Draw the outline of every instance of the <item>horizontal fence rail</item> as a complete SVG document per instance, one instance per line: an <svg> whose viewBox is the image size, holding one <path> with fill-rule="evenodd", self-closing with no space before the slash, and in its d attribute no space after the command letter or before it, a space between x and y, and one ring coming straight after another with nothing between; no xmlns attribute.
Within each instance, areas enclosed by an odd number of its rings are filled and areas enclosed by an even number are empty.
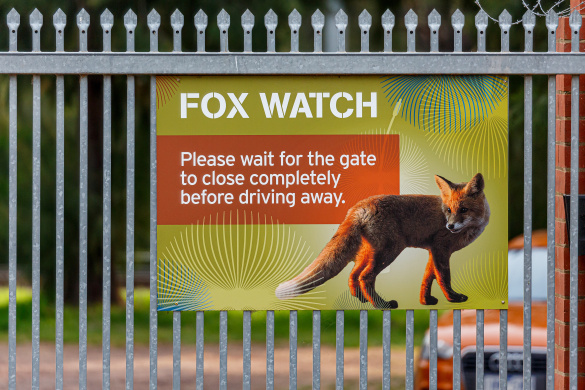
<svg viewBox="0 0 585 390"><path fill-rule="evenodd" d="M248 10L240 17L244 34L243 52L229 53L230 15L224 9L217 16L220 52L206 52L208 17L201 9L193 16L197 51L182 52L182 31L186 17L177 10L169 17L173 34L173 52L158 52L161 17L154 9L148 14L149 52L134 52L138 16L131 10L125 14L126 52L111 52L114 16L107 10L101 16L103 52L88 52L87 37L91 19L84 9L75 16L79 36L79 52L64 52L64 30L67 16L60 10L55 13L56 52L42 52L40 42L43 17L37 9L30 16L32 52L18 52L17 38L20 16L14 9L6 16L9 31L9 52L0 52L0 74L9 75L9 247L8 389L16 389L17 75L33 75L32 105L33 148L32 203L32 265L33 314L32 318L32 389L39 389L41 75L56 75L56 389L63 389L63 302L64 246L64 74L79 76L79 389L87 387L87 279L88 278L88 75L103 75L103 314L102 314L103 388L110 388L110 288L111 288L111 131L112 75L126 76L126 389L133 389L135 375L149 376L150 389L157 389L158 366L157 277L156 240L156 75L336 75L445 74L467 74L524 75L524 248L532 247L533 75L548 75L547 211L547 389L554 389L555 352L555 154L556 74L571 74L570 389L578 389L578 268L579 76L585 69L585 53L579 53L579 34L583 17L576 10L570 16L572 53L555 53L559 13L547 11L548 52L533 52L533 34L537 15L529 9L520 21L514 22L506 10L498 18L501 52L486 52L488 15L482 10L475 17L477 52L462 52L464 14L458 10L451 16L454 52L441 52L439 42L441 15L435 10L427 18L430 52L416 52L418 14L411 10L404 17L407 52L393 52L393 32L397 21L389 9L382 14L383 52L370 52L372 16L365 10L357 17L350 17L341 9L334 17L335 52L323 52L326 15L318 10L311 17L313 36L300 36L302 17L295 9L286 19L290 32L290 52L276 52L278 15L271 10L264 17L267 52L253 52L252 37L256 17ZM135 139L136 76L149 75L150 274L149 346L150 373L134 373ZM532 250L524 250L523 388L531 388ZM462 311L453 310L453 389L461 390L462 380ZM508 379L508 310L499 310L500 343L498 352L499 388L506 388ZM275 388L275 316L273 310L266 313L266 389ZM312 388L321 388L321 311L312 312ZM359 330L359 389L368 388L368 311L360 312ZM242 382L245 389L251 388L252 343L251 311L243 312L243 344ZM406 390L415 388L414 310L406 311ZM475 388L484 389L484 310L476 311ZM297 389L298 311L289 311L289 388ZM228 312L221 311L219 325L220 389L228 388ZM196 372L193 375L196 389L204 389L204 312L196 312ZM430 389L437 390L438 311L430 310L429 360ZM390 310L383 313L382 389L391 389ZM336 377L337 390L344 387L344 311L336 312ZM173 390L181 387L181 312L173 313ZM525 38L524 52L510 52L510 27L521 22ZM346 28L357 21L360 33L360 51L348 53ZM313 40L314 52L299 52L299 40Z"/></svg>

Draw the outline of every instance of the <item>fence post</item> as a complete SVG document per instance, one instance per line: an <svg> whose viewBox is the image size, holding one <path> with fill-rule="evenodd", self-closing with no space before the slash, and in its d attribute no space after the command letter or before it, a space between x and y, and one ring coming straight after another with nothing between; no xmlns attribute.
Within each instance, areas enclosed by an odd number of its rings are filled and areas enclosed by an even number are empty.
<svg viewBox="0 0 585 390"><path fill-rule="evenodd" d="M578 194L585 194L585 173L583 156L585 155L585 123L578 118L585 113L585 96L579 91L585 91L585 80L576 76L574 81L572 75L558 75L557 79L556 132L556 154L555 179L556 185L555 200L556 206L555 275L555 388L572 389L585 388L585 369L582 364L575 364L571 367L570 361L585 361L585 325L583 321L585 299L579 297L585 296L585 256L578 257L578 265L571 261L571 253L563 195L571 193L571 122L578 123L580 138L575 140L578 145L580 159L578 172L573 175L578 178ZM562 17L560 21L557 37L557 52L570 52L573 48L583 52L582 47L572 47L573 34L570 17ZM577 46L585 37L585 29L581 28L576 37ZM571 296L577 294L576 281L580 281L578 287L577 305L571 305ZM573 88L578 96L578 101L573 102L572 95ZM571 325L577 326L577 332L571 337ZM571 9L579 6L578 1L571 0ZM580 112L571 113L577 106ZM577 306L581 306L580 310L572 312ZM582 18L585 10L580 10ZM572 353L578 354L572 357Z"/></svg>

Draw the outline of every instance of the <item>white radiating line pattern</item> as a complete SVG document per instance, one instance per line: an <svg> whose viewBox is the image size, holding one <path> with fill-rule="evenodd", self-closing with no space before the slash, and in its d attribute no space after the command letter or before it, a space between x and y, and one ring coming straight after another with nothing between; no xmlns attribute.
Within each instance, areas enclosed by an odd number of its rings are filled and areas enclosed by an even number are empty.
<svg viewBox="0 0 585 390"><path fill-rule="evenodd" d="M161 254L164 259L169 259L162 262L166 268L159 268L159 278L183 277L186 268L197 277L190 276L195 281L199 279L211 292L211 299L215 300L216 294L239 294L240 298L249 297L250 309L258 309L258 305L279 309L313 309L323 305L321 301L325 299L322 289L315 289L287 302L282 302L275 297L274 291L279 284L298 275L314 257L309 245L289 226L280 223L269 216L258 213L239 211L218 213L208 216L176 233ZM190 285L173 281L159 286L159 291L165 293L165 297L188 296ZM166 298L171 304L174 298ZM229 309L223 305L220 309Z"/></svg>
<svg viewBox="0 0 585 390"><path fill-rule="evenodd" d="M507 255L506 251L497 251L485 253L465 262L464 265L455 272L452 271L452 286L455 291L468 295L469 299L466 304L472 303L478 307L485 302L502 301L507 301L508 295L508 278Z"/></svg>
<svg viewBox="0 0 585 390"><path fill-rule="evenodd" d="M432 185L434 176L430 172L429 165L424 154L422 149L418 146L416 142L406 135L393 131L389 125L389 129L372 129L366 132L366 134L398 134L399 138L400 162L399 161L400 171L400 194L425 194L430 185Z"/></svg>
<svg viewBox="0 0 585 390"><path fill-rule="evenodd" d="M479 172L483 174L486 179L503 178L507 176L508 128L507 119L497 116L490 116L468 129L457 133L427 133L426 136L435 154L441 158L451 167L469 178Z"/></svg>

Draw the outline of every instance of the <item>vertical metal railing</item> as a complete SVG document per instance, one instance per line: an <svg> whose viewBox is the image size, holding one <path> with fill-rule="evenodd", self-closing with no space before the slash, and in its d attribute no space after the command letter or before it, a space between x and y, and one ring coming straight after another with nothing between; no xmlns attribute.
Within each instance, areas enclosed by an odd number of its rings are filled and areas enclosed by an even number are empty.
<svg viewBox="0 0 585 390"><path fill-rule="evenodd" d="M579 75L573 75L571 79L571 131L570 202L569 238L570 254L570 308L569 363L569 388L572 390L578 390L578 293L579 289L578 283L579 263L578 265L579 207L578 197L579 191L579 104L580 97ZM580 42L579 35L582 23L582 16L577 8L571 13L569 21L571 32L571 52L580 52Z"/></svg>
<svg viewBox="0 0 585 390"><path fill-rule="evenodd" d="M40 75L32 75L33 102L32 137L32 150L33 154L32 161L32 274L32 389L38 390L40 386L40 258L41 254L40 250L41 196L41 79ZM30 14L30 24L32 31L33 52L40 52L40 31L43 24L43 15L36 9Z"/></svg>
<svg viewBox="0 0 585 390"><path fill-rule="evenodd" d="M8 386L9 390L16 390L16 298L17 276L17 76L12 74L9 78L9 189L9 246L8 250L9 266L9 307L8 330ZM20 22L20 15L13 8L7 16L7 22L9 30L9 52L17 52L17 33Z"/></svg>
<svg viewBox="0 0 585 390"><path fill-rule="evenodd" d="M150 76L150 187L150 291L150 298L149 321L150 329L149 346L150 354L150 374L149 385L151 390L157 389L157 358L158 354L157 343L157 338L158 334L157 325L158 316L157 309L157 203L156 170L157 163L156 152L156 134L157 130L156 113L156 76ZM150 35L150 52L158 52L158 30L160 26L160 15L153 9L148 15L147 19Z"/></svg>
<svg viewBox="0 0 585 390"><path fill-rule="evenodd" d="M79 384L80 388L87 388L87 261L88 239L88 79L87 75L80 75L80 119L79 142L79 193L79 312ZM87 52L87 32L90 22L90 18L88 13L82 9L77 16L77 24L79 32L79 52Z"/></svg>
<svg viewBox="0 0 585 390"><path fill-rule="evenodd" d="M547 352L546 385L546 389L554 389L555 353L555 219L556 207L555 203L556 181L555 173L556 153L555 139L556 135L556 76L548 75L548 108L547 141ZM546 23L548 35L548 52L556 52L556 32L559 22L557 13L553 10L549 10L546 19Z"/></svg>
<svg viewBox="0 0 585 390"><path fill-rule="evenodd" d="M63 75L57 75L56 78L56 231L56 294L55 311L56 315L55 322L55 353L56 357L55 376L55 389L63 389L63 351L64 323L63 321L64 309L64 212L65 204L64 199L65 193L64 184L65 176L64 117L64 111L65 107L64 98L64 79ZM64 30L66 23L66 16L63 11L59 9L53 16L53 22L56 32L56 52L64 52Z"/></svg>
<svg viewBox="0 0 585 390"><path fill-rule="evenodd" d="M135 199L135 77L129 75L127 78L127 105L126 109L127 115L126 155L127 160L126 175L126 376L125 386L126 390L132 390L134 387L134 243L135 211L134 201ZM137 16L131 9L124 15L124 23L126 30L126 51L130 52L134 52L135 48L135 41L134 34L137 24Z"/></svg>

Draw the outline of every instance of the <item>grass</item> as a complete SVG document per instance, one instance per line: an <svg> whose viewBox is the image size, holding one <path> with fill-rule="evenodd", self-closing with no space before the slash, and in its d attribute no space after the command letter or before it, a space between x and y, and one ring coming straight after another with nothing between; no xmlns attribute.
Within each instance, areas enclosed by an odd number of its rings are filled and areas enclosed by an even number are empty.
<svg viewBox="0 0 585 390"><path fill-rule="evenodd" d="M144 288L136 288L135 295L134 326L135 332L135 343L139 345L148 345L149 335L149 290ZM31 342L32 293L30 288L18 287L17 292L17 343ZM55 304L41 297L40 324L40 340L48 342L55 340ZM125 346L125 306L112 306L111 311L111 344L115 347ZM102 345L102 306L97 304L88 307L88 344L93 345ZM65 306L64 311L64 343L78 344L79 312L77 306ZM359 345L359 311L345 311L345 346L350 347ZM298 346L312 345L312 311L298 311ZM322 311L321 320L321 340L324 345L335 345L336 311ZM395 309L392 313L391 345L404 345L406 325L405 311ZM371 311L368 315L368 343L372 346L382 345L382 311ZM289 313L285 311L275 311L275 345L288 345ZM172 343L172 312L158 312L158 343ZM0 341L6 342L8 338L8 288L0 288ZM252 342L265 343L266 331L266 312L253 312L251 316L252 322ZM183 312L181 316L182 326L181 338L183 343L195 344L195 312ZM219 341L219 312L205 312L205 341L214 343ZM242 312L228 312L228 341L241 341L243 320ZM428 311L414 310L414 329L415 345L419 345L428 326L429 316Z"/></svg>

